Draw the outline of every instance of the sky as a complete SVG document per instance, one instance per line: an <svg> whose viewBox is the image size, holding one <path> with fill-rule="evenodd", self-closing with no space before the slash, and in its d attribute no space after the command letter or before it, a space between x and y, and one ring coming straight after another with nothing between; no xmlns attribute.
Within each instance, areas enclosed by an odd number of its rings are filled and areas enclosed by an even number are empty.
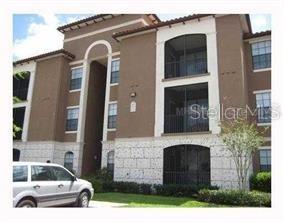
<svg viewBox="0 0 284 222"><path fill-rule="evenodd" d="M44 53L62 48L63 44L63 34L57 31L57 27L72 22L91 16L91 14L15 14L13 17L13 59L17 60ZM267 14L256 14L250 15L252 26L253 32L265 31L271 29L271 16ZM184 16L189 14L157 14L162 21Z"/></svg>

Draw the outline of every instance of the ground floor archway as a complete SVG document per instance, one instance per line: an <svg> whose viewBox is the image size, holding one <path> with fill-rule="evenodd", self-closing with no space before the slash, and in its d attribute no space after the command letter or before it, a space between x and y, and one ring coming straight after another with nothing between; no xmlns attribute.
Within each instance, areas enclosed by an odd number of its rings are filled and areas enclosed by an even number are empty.
<svg viewBox="0 0 284 222"><path fill-rule="evenodd" d="M168 147L164 149L163 158L164 158L163 163L163 184L203 184L210 185L210 149L207 147L196 145L177 145L175 146Z"/></svg>

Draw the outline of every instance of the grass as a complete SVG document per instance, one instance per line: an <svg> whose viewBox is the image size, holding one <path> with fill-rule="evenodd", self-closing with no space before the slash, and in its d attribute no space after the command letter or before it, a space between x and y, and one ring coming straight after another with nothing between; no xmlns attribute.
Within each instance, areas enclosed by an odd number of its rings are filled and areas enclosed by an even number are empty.
<svg viewBox="0 0 284 222"><path fill-rule="evenodd" d="M194 198L185 198L169 197L154 195L131 194L121 193L96 193L93 198L93 200L97 201L101 201L119 203L124 203L129 204L125 207L182 207L186 208L197 207L226 207L223 205L219 205L210 203L202 202L199 201Z"/></svg>

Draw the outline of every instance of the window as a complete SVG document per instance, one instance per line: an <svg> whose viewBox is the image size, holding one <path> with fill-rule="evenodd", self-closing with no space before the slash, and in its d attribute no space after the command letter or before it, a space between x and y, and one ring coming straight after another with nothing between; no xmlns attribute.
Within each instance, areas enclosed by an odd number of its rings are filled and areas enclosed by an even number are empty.
<svg viewBox="0 0 284 222"><path fill-rule="evenodd" d="M271 150L269 149L261 149L260 151L259 149L260 163L260 170L263 171L270 171L271 169Z"/></svg>
<svg viewBox="0 0 284 222"><path fill-rule="evenodd" d="M79 112L79 108L69 108L71 109L67 109L67 118L66 127L66 131L77 131L78 120Z"/></svg>
<svg viewBox="0 0 284 222"><path fill-rule="evenodd" d="M71 70L71 75L70 86L70 90L72 90L81 89L81 85L82 79L83 68L75 68Z"/></svg>
<svg viewBox="0 0 284 222"><path fill-rule="evenodd" d="M25 182L27 181L28 173L28 167L26 166L13 166L13 182Z"/></svg>
<svg viewBox="0 0 284 222"><path fill-rule="evenodd" d="M257 116L258 114L257 122L260 123L270 123L271 121L271 93L269 92L265 92L263 93L257 93L256 96Z"/></svg>
<svg viewBox="0 0 284 222"><path fill-rule="evenodd" d="M251 45L252 51L253 69L255 70L259 69L270 68L271 66L271 41L269 40L267 41L265 41L253 43Z"/></svg>
<svg viewBox="0 0 284 222"><path fill-rule="evenodd" d="M119 75L120 65L120 61L119 59L117 60L113 60L111 66L111 83L118 83L119 81Z"/></svg>
<svg viewBox="0 0 284 222"><path fill-rule="evenodd" d="M73 160L74 156L73 152L69 151L65 153L64 162L64 168L65 166L68 170L72 171L73 169Z"/></svg>
<svg viewBox="0 0 284 222"><path fill-rule="evenodd" d="M190 35L185 35L181 36L168 40L165 44L165 78L179 77L191 75L207 73L207 52L206 39L206 35L202 34L192 34Z"/></svg>
<svg viewBox="0 0 284 222"><path fill-rule="evenodd" d="M114 168L114 151L109 151L107 155L107 169L113 176Z"/></svg>
<svg viewBox="0 0 284 222"><path fill-rule="evenodd" d="M13 139L16 140L21 140L22 138L22 133L24 122L25 111L25 107L21 107L19 108L14 108L13 111L13 122L16 126L20 128L21 130L15 133L15 135Z"/></svg>
<svg viewBox="0 0 284 222"><path fill-rule="evenodd" d="M32 181L54 181L56 180L51 169L51 167L47 166L32 166L31 171L32 169L32 172L31 177Z"/></svg>
<svg viewBox="0 0 284 222"><path fill-rule="evenodd" d="M64 169L60 167L52 167L55 179L55 180L60 181L71 181L73 176L68 172Z"/></svg>
<svg viewBox="0 0 284 222"><path fill-rule="evenodd" d="M21 153L19 149L13 148L13 161L19 161L20 159L20 153Z"/></svg>
<svg viewBox="0 0 284 222"><path fill-rule="evenodd" d="M108 117L108 128L110 129L114 129L116 128L117 112L117 104L115 103L111 104L109 104Z"/></svg>
<svg viewBox="0 0 284 222"><path fill-rule="evenodd" d="M30 76L30 72L24 72L21 76L17 75L14 75L13 78L13 96L19 98L19 99L24 101L27 100L28 89L29 85Z"/></svg>

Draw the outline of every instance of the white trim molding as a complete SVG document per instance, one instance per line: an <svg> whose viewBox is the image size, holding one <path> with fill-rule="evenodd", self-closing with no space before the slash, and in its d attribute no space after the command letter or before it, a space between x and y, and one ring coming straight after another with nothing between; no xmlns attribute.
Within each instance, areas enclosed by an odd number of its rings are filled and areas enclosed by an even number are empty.
<svg viewBox="0 0 284 222"><path fill-rule="evenodd" d="M266 68L253 70L254 73L263 72L267 71L271 71L271 66L270 68Z"/></svg>
<svg viewBox="0 0 284 222"><path fill-rule="evenodd" d="M107 69L106 87L105 98L105 104L104 125L104 134L106 134L106 125L105 121L107 116L106 114L108 111L107 102L109 99L109 88L110 72L112 53L112 49L111 45L108 41L104 40L100 40L93 42L87 49L84 56L84 61L83 70L82 81L80 97L80 104L78 124L78 130L76 142L84 142L85 127L86 115L86 111L88 92L89 79L90 71L90 63L91 63L93 59L90 59L89 56L91 49L97 45L102 45L106 46L108 52L107 53L108 62Z"/></svg>
<svg viewBox="0 0 284 222"><path fill-rule="evenodd" d="M271 126L271 123L257 123L257 126Z"/></svg>
<svg viewBox="0 0 284 222"><path fill-rule="evenodd" d="M13 73L21 72L22 71L26 71L30 72L29 86L28 87L27 100L13 105L13 108L25 107L25 112L23 124L22 135L22 140L23 142L27 142L28 136L28 132L30 116L32 103L32 99L34 86L36 70L36 62L33 62L22 65L21 65L14 67Z"/></svg>
<svg viewBox="0 0 284 222"><path fill-rule="evenodd" d="M80 35L77 36L64 39L64 42L68 42L76 40L87 37L95 35L101 33L109 31L120 28L134 24L139 23L145 23L147 22L143 19L141 18L139 19L138 19L130 21L113 26L112 26L105 28L101 29L91 32L90 32Z"/></svg>
<svg viewBox="0 0 284 222"><path fill-rule="evenodd" d="M69 93L78 92L82 91L80 90L82 89L75 89L73 90L69 90Z"/></svg>
<svg viewBox="0 0 284 222"><path fill-rule="evenodd" d="M266 35L268 36L264 36L250 39L245 40L245 42L249 42L249 44L251 44L259 42L271 40L271 35Z"/></svg>
<svg viewBox="0 0 284 222"><path fill-rule="evenodd" d="M200 83L208 82L208 95L209 107L212 108L220 109L219 93L218 72L218 66L217 43L215 18L203 19L198 22L190 22L183 24L177 24L171 27L170 31L166 28L162 28L157 31L156 48L156 93L155 116L155 137L159 137L163 134L164 130L164 90L166 87L186 85ZM209 75L200 75L195 77L189 78L183 78L172 80L167 81L163 81L165 72L164 68L165 42L175 37L184 35L189 34L206 34L207 48L207 57L208 71ZM216 118L209 118L209 130L214 134L218 134L220 131L219 121L220 117Z"/></svg>
<svg viewBox="0 0 284 222"><path fill-rule="evenodd" d="M260 150L267 149L271 149L271 146L261 146L257 149Z"/></svg>
<svg viewBox="0 0 284 222"><path fill-rule="evenodd" d="M268 89L264 90L259 90L253 91L253 95L254 94L264 93L271 92L271 89Z"/></svg>

